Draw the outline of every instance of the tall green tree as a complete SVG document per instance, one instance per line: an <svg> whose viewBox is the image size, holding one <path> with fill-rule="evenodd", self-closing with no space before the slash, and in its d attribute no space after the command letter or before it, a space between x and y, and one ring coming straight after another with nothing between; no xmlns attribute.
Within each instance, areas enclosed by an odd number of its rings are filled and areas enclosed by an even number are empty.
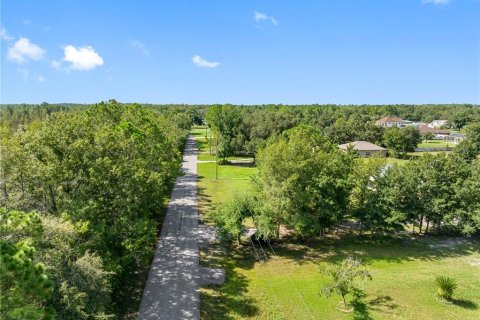
<svg viewBox="0 0 480 320"><path fill-rule="evenodd" d="M260 215L257 219L270 222L270 228L263 230L264 234L272 231L274 225L284 224L295 230L300 237L307 238L317 234L327 228L342 220L347 210L350 187L349 178L353 163L353 156L341 151L315 128L306 126L299 126L287 131L280 137L272 139L265 148L261 150L258 156L259 177L256 183L259 189L259 201L262 205Z"/></svg>
<svg viewBox="0 0 480 320"><path fill-rule="evenodd" d="M412 127L398 128L395 127L387 129L384 135L384 143L389 150L389 151L393 156L398 157L398 156L405 157L407 152L413 152L414 150L421 141L421 137L419 132L417 128Z"/></svg>
<svg viewBox="0 0 480 320"><path fill-rule="evenodd" d="M222 157L224 160L228 157L234 155L236 148L236 139L241 119L240 118L240 114L237 108L231 105L216 105L209 108L205 116L208 125L216 136L217 144L216 152L218 152L218 156Z"/></svg>
<svg viewBox="0 0 480 320"><path fill-rule="evenodd" d="M350 208L352 216L360 222L361 230L384 231L401 228L401 223L391 218L391 209L383 194L384 190L388 187L387 183L390 170L390 166L384 158L370 158L368 159L359 159L355 162L353 173L351 176L353 186L350 195Z"/></svg>
<svg viewBox="0 0 480 320"><path fill-rule="evenodd" d="M52 294L53 283L46 274L44 265L35 261L36 256L35 249L35 241L41 236L42 228L40 217L34 212L28 213L0 208L0 319L54 319L55 314L53 309L48 302Z"/></svg>

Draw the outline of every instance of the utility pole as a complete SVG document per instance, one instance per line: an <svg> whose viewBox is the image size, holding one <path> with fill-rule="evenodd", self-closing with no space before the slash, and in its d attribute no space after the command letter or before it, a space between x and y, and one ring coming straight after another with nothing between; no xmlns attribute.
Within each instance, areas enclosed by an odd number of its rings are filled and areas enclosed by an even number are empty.
<svg viewBox="0 0 480 320"><path fill-rule="evenodd" d="M218 180L218 137L216 143L216 148L215 152L216 156L216 160L215 162L216 166L215 171L216 169L216 180Z"/></svg>
<svg viewBox="0 0 480 320"><path fill-rule="evenodd" d="M210 138L208 139L209 145L209 153L211 157L212 154L212 147L211 140L212 130L210 130L209 133Z"/></svg>

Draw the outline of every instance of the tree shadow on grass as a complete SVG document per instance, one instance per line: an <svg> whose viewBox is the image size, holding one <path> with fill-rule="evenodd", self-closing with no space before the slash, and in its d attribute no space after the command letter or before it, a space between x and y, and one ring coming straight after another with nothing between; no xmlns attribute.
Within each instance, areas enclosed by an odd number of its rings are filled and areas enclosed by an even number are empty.
<svg viewBox="0 0 480 320"><path fill-rule="evenodd" d="M368 300L366 298L367 296L362 289L355 288L353 291L353 298L350 303L354 309L353 314L353 319L358 320L369 320L373 319L370 314L370 310L374 310L383 313L391 313L399 306L394 303L392 297L384 295Z"/></svg>
<svg viewBox="0 0 480 320"><path fill-rule="evenodd" d="M206 262L209 267L221 267L225 269L226 277L226 282L218 286L210 286L201 291L201 318L208 319L222 319L247 318L256 316L259 312L255 300L247 295L249 279L237 271L237 268L246 269L251 269L256 261L246 257L243 248L235 249L227 248L225 242L212 245L209 249L209 257Z"/></svg>
<svg viewBox="0 0 480 320"><path fill-rule="evenodd" d="M401 263L415 260L434 261L441 259L458 257L467 255L476 252L480 252L480 246L474 239L470 239L450 237L432 236L427 238L413 239L405 235L393 236L374 236L344 235L340 237L328 236L322 239L318 238L306 244L290 239L281 240L277 242L278 251L278 255L290 259L299 264L328 262L331 263L337 263L350 255L358 256L365 264L375 261L384 261L392 263Z"/></svg>
<svg viewBox="0 0 480 320"><path fill-rule="evenodd" d="M212 205L211 196L206 193L206 188L200 187L197 183L198 188L197 186L198 205L200 210L199 210L201 214L204 214L208 212L212 209ZM196 181L199 181L205 177L202 176L198 176Z"/></svg>
<svg viewBox="0 0 480 320"><path fill-rule="evenodd" d="M197 139L195 140L196 144L196 145L199 151L203 150L207 150L208 152L208 141L206 141L202 139Z"/></svg>

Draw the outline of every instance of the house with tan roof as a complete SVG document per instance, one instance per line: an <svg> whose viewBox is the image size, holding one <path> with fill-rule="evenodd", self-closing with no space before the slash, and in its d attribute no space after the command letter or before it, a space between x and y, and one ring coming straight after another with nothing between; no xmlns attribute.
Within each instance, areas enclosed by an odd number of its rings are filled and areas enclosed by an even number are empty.
<svg viewBox="0 0 480 320"><path fill-rule="evenodd" d="M375 122L377 126L388 127L403 127L405 126L405 122L403 119L396 117L383 117Z"/></svg>
<svg viewBox="0 0 480 320"><path fill-rule="evenodd" d="M425 135L429 133L433 134L434 135L448 135L450 134L450 130L443 129L433 128L427 125L422 125L418 127L418 129L421 135Z"/></svg>
<svg viewBox="0 0 480 320"><path fill-rule="evenodd" d="M346 151L350 148L355 151L358 155L359 157L363 157L380 156L385 157L387 154L387 149L366 141L356 141L348 143L339 145L339 148Z"/></svg>

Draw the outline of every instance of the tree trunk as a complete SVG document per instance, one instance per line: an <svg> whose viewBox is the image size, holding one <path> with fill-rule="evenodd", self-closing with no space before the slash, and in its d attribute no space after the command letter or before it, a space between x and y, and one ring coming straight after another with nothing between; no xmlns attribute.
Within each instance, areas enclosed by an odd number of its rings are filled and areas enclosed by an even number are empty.
<svg viewBox="0 0 480 320"><path fill-rule="evenodd" d="M427 219L426 230L425 229L425 234L428 234L430 221L431 220Z"/></svg>
<svg viewBox="0 0 480 320"><path fill-rule="evenodd" d="M8 198L9 194L8 196L7 179L6 175L5 174L3 177L4 182L3 180L3 188L4 200L4 204L5 208L7 206Z"/></svg>
<svg viewBox="0 0 480 320"><path fill-rule="evenodd" d="M55 197L55 193L52 186L49 187L49 188L51 200L52 202L52 210L53 212L57 212L57 206Z"/></svg>
<svg viewBox="0 0 480 320"><path fill-rule="evenodd" d="M347 308L346 299L345 301L345 297L343 294L342 297L344 304L345 308Z"/></svg>
<svg viewBox="0 0 480 320"><path fill-rule="evenodd" d="M419 234L423 233L422 232L422 229L424 217L423 213L420 217L419 222Z"/></svg>

